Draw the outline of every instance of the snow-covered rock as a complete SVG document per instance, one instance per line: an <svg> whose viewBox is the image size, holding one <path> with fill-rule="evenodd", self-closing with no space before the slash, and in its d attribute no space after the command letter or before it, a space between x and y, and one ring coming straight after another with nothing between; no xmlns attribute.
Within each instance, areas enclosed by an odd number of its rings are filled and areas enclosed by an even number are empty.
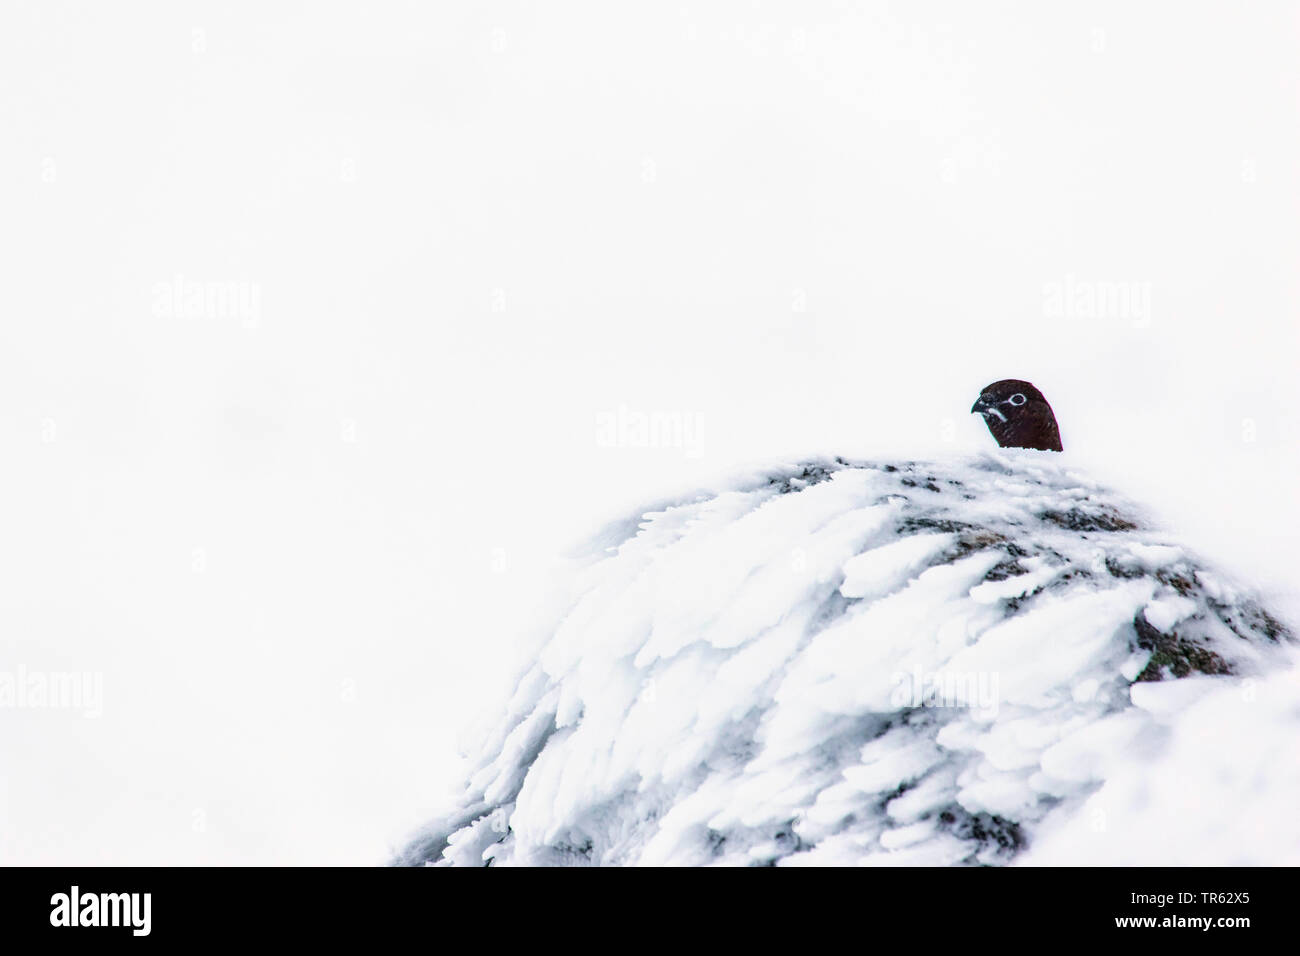
<svg viewBox="0 0 1300 956"><path fill-rule="evenodd" d="M1001 864L1037 851L1040 833L1051 863L1080 859L1098 820L1122 833L1139 802L1139 767L1165 765L1195 743L1178 724L1185 710L1194 727L1222 717L1239 685L1278 671L1291 643L1288 630L1237 586L1153 529L1134 505L1089 481L1051 453L1002 451L949 463L819 461L795 465L658 508L597 537L596 551L571 572L568 607L528 659L494 729L481 743L461 799L438 816L396 858L407 864ZM1151 682L1171 682L1169 693L1146 693Z"/></svg>

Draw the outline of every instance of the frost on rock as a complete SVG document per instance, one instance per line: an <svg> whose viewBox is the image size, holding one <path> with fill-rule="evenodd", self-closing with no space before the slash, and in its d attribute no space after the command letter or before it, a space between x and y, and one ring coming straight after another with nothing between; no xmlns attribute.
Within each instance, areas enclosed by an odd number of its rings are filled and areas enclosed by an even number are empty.
<svg viewBox="0 0 1300 956"><path fill-rule="evenodd" d="M428 825L395 859L400 864L890 865L999 864L1019 857L1044 827L1058 833L1122 760L1159 755L1178 707L1194 707L1199 695L1162 696L1163 706L1138 706L1137 687L1189 677L1213 684L1265 673L1291 637L1285 627L1236 587L1149 528L1134 507L1044 453L1003 451L951 463L819 461L801 464L662 507L601 532L594 557L574 569L569 606L523 671L493 730L482 742L460 800Z"/></svg>

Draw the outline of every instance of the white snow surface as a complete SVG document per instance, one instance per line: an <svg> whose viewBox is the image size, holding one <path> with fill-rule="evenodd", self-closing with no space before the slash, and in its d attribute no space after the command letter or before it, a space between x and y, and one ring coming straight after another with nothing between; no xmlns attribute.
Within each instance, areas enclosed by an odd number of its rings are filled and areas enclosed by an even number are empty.
<svg viewBox="0 0 1300 956"><path fill-rule="evenodd" d="M1141 511L1048 453L1002 451L945 463L819 461L783 466L722 489L692 494L600 534L562 582L564 610L528 650L512 695L478 746L463 793L397 855L396 862L468 865L920 864L1296 862L1300 830L1291 826L1281 847L1246 815L1225 824L1225 806L1248 806L1244 795L1265 789L1272 817L1286 816L1300 788L1295 751L1300 712L1289 632L1240 588L1147 525ZM1208 739L1219 740L1214 760L1204 759ZM1177 859L1162 853L1176 831Z"/></svg>

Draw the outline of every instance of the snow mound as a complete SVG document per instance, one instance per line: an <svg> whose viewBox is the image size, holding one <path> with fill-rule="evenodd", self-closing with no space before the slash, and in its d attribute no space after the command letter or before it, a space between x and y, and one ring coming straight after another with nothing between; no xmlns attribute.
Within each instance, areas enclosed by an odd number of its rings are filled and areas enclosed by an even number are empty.
<svg viewBox="0 0 1300 956"><path fill-rule="evenodd" d="M1134 766L1169 757L1171 728L1184 710L1206 722L1201 694L1142 695L1152 683L1225 688L1273 671L1291 639L1287 629L1239 588L1148 527L1136 508L1045 453L1003 451L947 463L817 461L795 465L656 509L604 532L567 580L569 607L528 661L492 732L481 743L463 794L396 856L397 863L556 865L995 864L1017 859L1045 833L1055 862L1081 857L1079 833L1097 819L1095 800L1106 798L1115 832L1124 830L1113 805L1136 805Z"/></svg>

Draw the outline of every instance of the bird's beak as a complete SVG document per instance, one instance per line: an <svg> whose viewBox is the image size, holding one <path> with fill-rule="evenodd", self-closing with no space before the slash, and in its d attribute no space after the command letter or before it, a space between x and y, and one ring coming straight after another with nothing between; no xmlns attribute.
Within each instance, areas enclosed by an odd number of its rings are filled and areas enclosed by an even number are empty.
<svg viewBox="0 0 1300 956"><path fill-rule="evenodd" d="M999 421L1006 422L1006 416L997 409L985 403L980 399L975 402L971 409L971 413L976 413L980 414L987 420L990 415L995 416Z"/></svg>

